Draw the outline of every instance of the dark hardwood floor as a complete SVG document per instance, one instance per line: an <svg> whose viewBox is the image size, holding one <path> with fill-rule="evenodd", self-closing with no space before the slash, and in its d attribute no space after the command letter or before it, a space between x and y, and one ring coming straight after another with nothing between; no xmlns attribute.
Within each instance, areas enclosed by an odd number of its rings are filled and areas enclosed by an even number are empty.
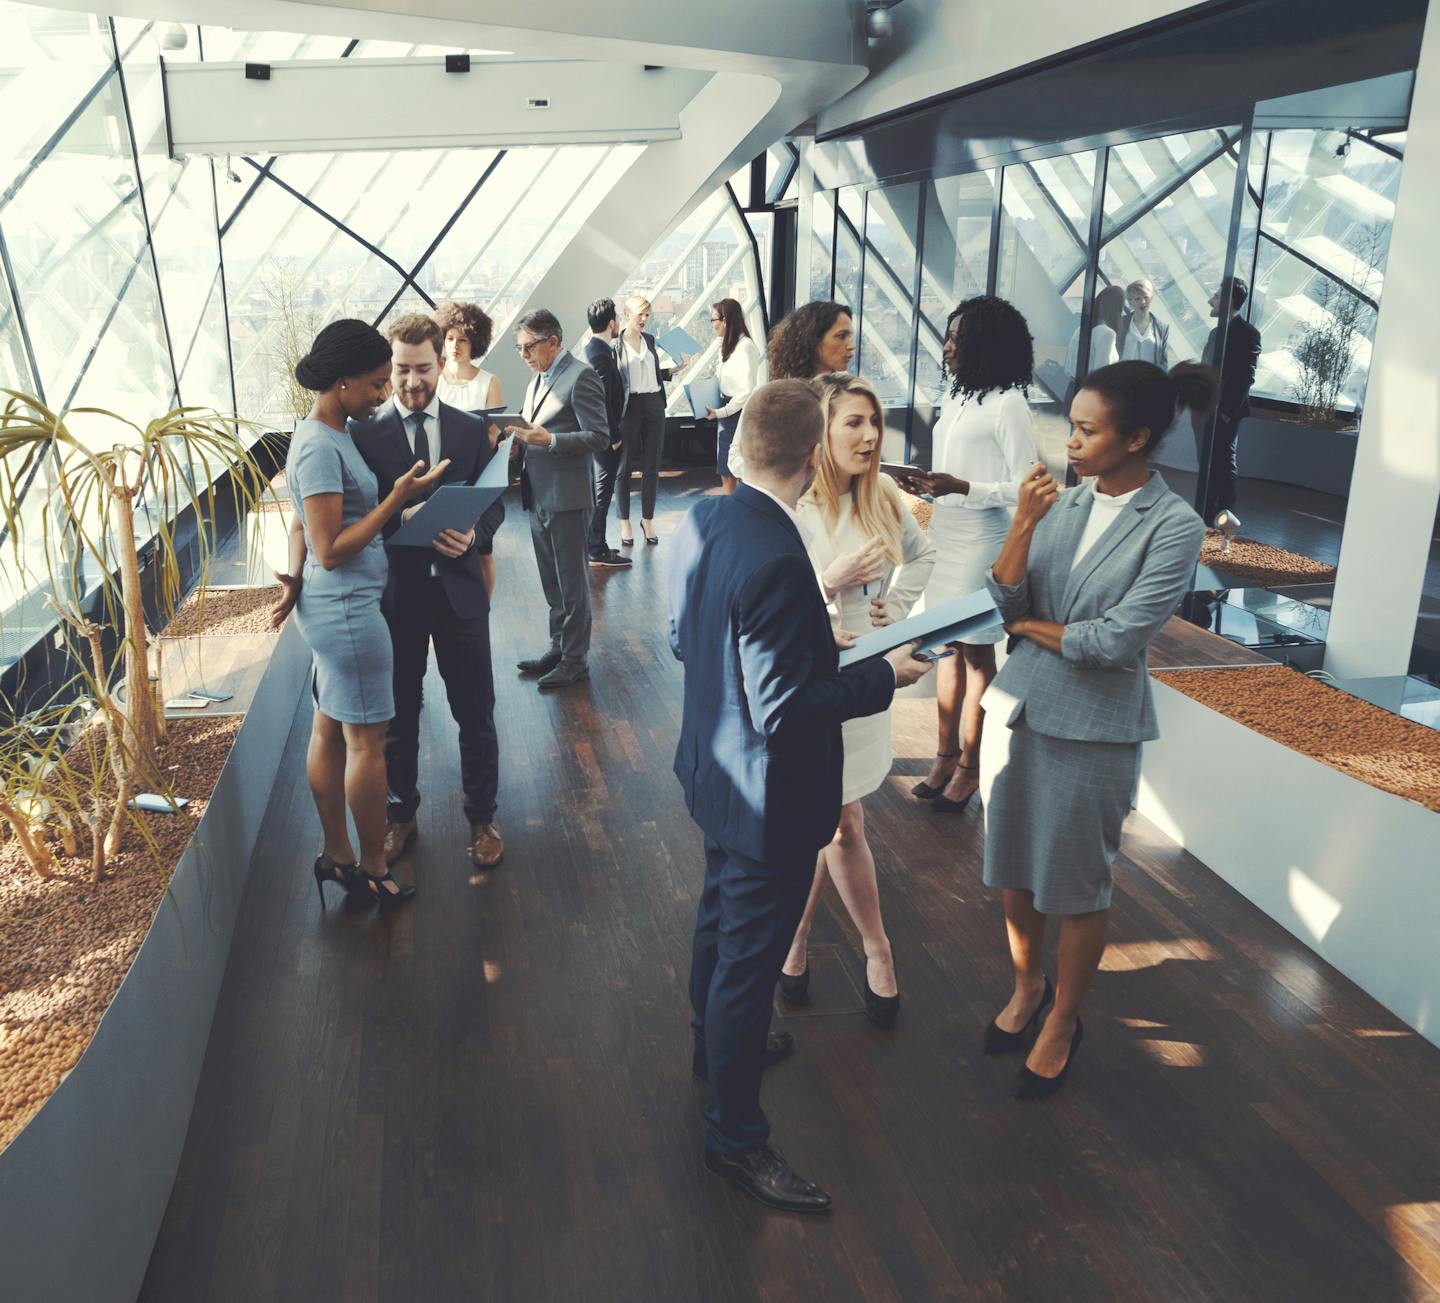
<svg viewBox="0 0 1440 1303"><path fill-rule="evenodd" d="M859 942L833 895L814 936L813 1008L778 1022L796 1033L798 1054L766 1075L765 1102L785 1154L834 1193L834 1217L805 1221L764 1211L702 1170L701 1084L690 1078L686 976L701 846L668 768L678 725L680 673L665 644L663 583L669 534L696 487L667 479L658 547L636 546L634 572L595 574L596 635L589 684L547 697L514 675L513 661L545 645L543 609L523 515L515 509L498 536L499 588L494 619L506 863L482 875L467 863L454 734L437 676L427 685L420 847L400 871L419 882L418 902L392 919L319 910L309 869L319 830L302 773L308 706L298 714L251 873L179 1176L141 1298L156 1301L737 1300L1138 1300L1299 1303L1440 1299L1440 1055L1138 817L1120 863L1111 944L1087 1007L1088 1038L1065 1091L1041 1106L1009 1099L1015 1064L979 1054L978 1031L1007 998L1008 968L998 903L980 882L981 815L937 816L905 795L933 749L933 704L921 698L896 703L896 771L866 807L905 1002L893 1034L861 1016Z"/></svg>

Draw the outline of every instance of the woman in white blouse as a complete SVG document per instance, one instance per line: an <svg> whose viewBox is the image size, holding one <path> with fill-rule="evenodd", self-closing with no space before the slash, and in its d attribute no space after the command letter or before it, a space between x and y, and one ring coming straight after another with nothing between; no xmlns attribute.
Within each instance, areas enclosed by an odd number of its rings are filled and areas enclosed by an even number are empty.
<svg viewBox="0 0 1440 1303"><path fill-rule="evenodd" d="M927 607L984 589L987 574L1007 535L1020 480L1038 461L1027 394L1033 368L1033 341L1024 317L1006 300L982 295L962 302L949 317L943 350L944 373L951 383L934 430L930 472L905 484L936 499L929 532L938 557L925 593ZM980 699L997 671L994 645L1005 635L999 629L976 634L956 646L957 655L937 663L938 746L931 772L911 792L940 812L958 813L966 807L978 787L979 751L983 721Z"/></svg>
<svg viewBox="0 0 1440 1303"><path fill-rule="evenodd" d="M634 293L625 302L627 323L616 346L616 358L626 385L626 403L622 424L622 454L615 495L622 547L633 547L634 539L630 523L631 472L638 467L641 472L641 524L647 545L659 544L653 525L665 431L666 411L665 384L679 368L668 356L662 361L654 336L644 331L652 310L649 299ZM690 360L688 356L681 359L681 367Z"/></svg>
<svg viewBox="0 0 1440 1303"><path fill-rule="evenodd" d="M501 382L498 377L481 368L477 363L488 353L493 333L493 321L478 305L444 302L435 309L434 318L445 332L444 363L437 385L437 391L442 402L465 411L475 411L498 408L503 402Z"/></svg>
<svg viewBox="0 0 1440 1303"><path fill-rule="evenodd" d="M716 467L721 479L724 494L734 493L738 481L729 470L730 448L740 421L740 414L746 401L758 384L761 358L759 350L747 328L740 303L731 297L712 304L710 319L714 332L721 337L721 359L716 375L721 393L721 407L707 410L709 418L718 422Z"/></svg>
<svg viewBox="0 0 1440 1303"><path fill-rule="evenodd" d="M1122 322L1117 337L1118 360L1137 360L1150 362L1163 370L1168 368L1168 326L1150 311L1155 295L1155 287L1149 277L1141 276L1125 287L1125 294L1129 311ZM1092 364L1092 369L1098 369L1098 364Z"/></svg>
<svg viewBox="0 0 1440 1303"><path fill-rule="evenodd" d="M889 478L878 473L885 418L878 397L866 382L844 372L819 377L826 417L824 449L814 484L798 505L797 514L808 536L806 544L837 630L856 635L905 617L924 589L936 553ZM886 712L844 722L843 806L835 837L818 855L813 886L780 978L781 995L792 1003L808 1003L808 939L814 914L828 878L833 878L843 903L861 936L866 960L866 1011L871 1020L886 1028L894 1023L899 1000L892 949L882 921L873 855L867 842L862 798L882 785L892 764L890 713Z"/></svg>

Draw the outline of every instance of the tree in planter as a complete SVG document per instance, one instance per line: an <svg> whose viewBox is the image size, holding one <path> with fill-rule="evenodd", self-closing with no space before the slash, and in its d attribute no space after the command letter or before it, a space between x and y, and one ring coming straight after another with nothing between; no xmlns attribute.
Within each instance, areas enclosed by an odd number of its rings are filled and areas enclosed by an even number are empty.
<svg viewBox="0 0 1440 1303"><path fill-rule="evenodd" d="M1378 223L1357 231L1346 243L1353 259L1346 286L1325 275L1315 300L1320 310L1316 323L1303 328L1290 346L1299 373L1291 388L1306 420L1315 424L1332 425L1338 421L1337 408L1355 363L1360 341L1369 336L1374 311L1361 295L1369 296L1371 285L1378 280L1387 245L1386 230Z"/></svg>
<svg viewBox="0 0 1440 1303"><path fill-rule="evenodd" d="M295 367L307 352L315 336L324 323L321 311L311 300L311 292L296 273L273 261L272 268L261 287L270 307L270 325L266 328L271 340L269 355L288 411L297 422L307 417L315 396L295 379Z"/></svg>
<svg viewBox="0 0 1440 1303"><path fill-rule="evenodd" d="M57 415L30 395L0 389L0 504L15 569L29 585L47 588L97 710L105 751L92 755L89 775L52 769L51 786L75 792L91 790L89 808L76 812L91 829L93 879L103 874L105 861L118 851L128 818L126 804L140 782L163 789L155 748L163 726L163 710L151 688L150 641L144 605L137 514L142 505L155 526L149 544L162 616L172 618L182 589L175 523L188 508L193 515L200 572L207 570L215 545L215 486L194 480L195 465L224 470L237 513L254 510L265 488L265 473L240 436L247 423L205 409L179 407L142 427L103 409L84 408ZM123 692L113 689L103 650L107 625L117 633L123 667ZM25 537L34 522L20 511L26 487L47 494L46 511L39 514L39 540ZM78 438L68 424L78 417L113 434L113 442ZM97 576L100 590L95 617L84 615L86 572ZM107 768L114 773L114 809L105 817L101 789ZM1 813L21 835L12 811L25 823L24 807L13 805ZM27 555L26 543L38 541L39 571ZM27 830L43 840L43 818ZM49 470L42 483L35 472Z"/></svg>

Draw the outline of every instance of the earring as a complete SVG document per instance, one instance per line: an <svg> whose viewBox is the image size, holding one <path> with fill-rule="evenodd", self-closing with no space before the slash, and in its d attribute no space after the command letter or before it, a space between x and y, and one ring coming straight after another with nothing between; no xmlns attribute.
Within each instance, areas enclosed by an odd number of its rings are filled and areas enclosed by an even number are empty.
<svg viewBox="0 0 1440 1303"><path fill-rule="evenodd" d="M343 382L339 386L342 391L346 389L347 385Z"/></svg>

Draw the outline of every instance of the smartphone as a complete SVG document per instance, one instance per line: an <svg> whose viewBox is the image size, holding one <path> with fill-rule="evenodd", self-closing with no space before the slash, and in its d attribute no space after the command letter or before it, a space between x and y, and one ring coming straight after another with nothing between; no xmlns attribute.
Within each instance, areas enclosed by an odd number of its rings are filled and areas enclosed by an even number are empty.
<svg viewBox="0 0 1440 1303"><path fill-rule="evenodd" d="M187 694L169 699L164 702L165 710L196 710L205 708L211 703L207 698L198 694Z"/></svg>
<svg viewBox="0 0 1440 1303"><path fill-rule="evenodd" d="M911 655L916 659L930 663L934 663L941 659L955 655L954 647L947 646L941 649L916 650Z"/></svg>
<svg viewBox="0 0 1440 1303"><path fill-rule="evenodd" d="M189 691L188 696L196 698L202 698L208 701L219 702L227 701L233 699L233 694L228 692L222 692L201 688L196 688Z"/></svg>
<svg viewBox="0 0 1440 1303"><path fill-rule="evenodd" d="M128 802L129 808L155 813L172 813L175 808L183 810L189 803L187 798L175 796L172 801L161 795L141 792Z"/></svg>

